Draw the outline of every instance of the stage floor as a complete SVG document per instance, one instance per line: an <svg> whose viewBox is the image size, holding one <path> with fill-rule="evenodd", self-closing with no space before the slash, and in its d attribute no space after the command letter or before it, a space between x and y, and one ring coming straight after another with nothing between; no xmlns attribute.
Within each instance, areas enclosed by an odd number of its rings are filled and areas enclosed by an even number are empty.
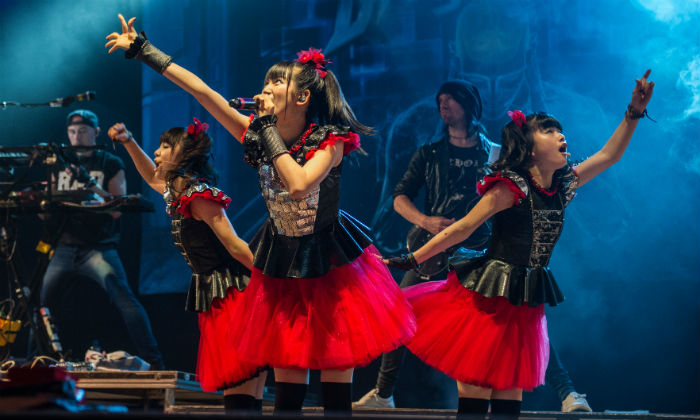
<svg viewBox="0 0 700 420"><path fill-rule="evenodd" d="M250 416L237 416L224 412L221 393L203 393L193 374L175 371L148 371L144 372L122 371L79 371L70 373L77 378L77 386L85 392L82 406L73 407L74 413L57 409L61 404L48 404L55 408L48 410L12 411L23 406L22 402L32 402L38 395L15 395L15 401L0 397L0 418L37 419L56 419L88 417L106 419L124 419L144 418L155 419L185 417L189 419L225 418L250 418ZM537 411L526 411L521 414L522 419L572 420L576 419L625 420L639 419L650 420L700 420L700 414L692 415L667 414L640 412L581 412L569 413ZM398 408L394 409L357 409L353 411L352 418L401 419L456 419L456 410ZM317 395L308 394L303 411L304 417L324 417ZM274 395L271 389L265 388L263 417L272 416ZM275 416L275 420L293 417Z"/></svg>

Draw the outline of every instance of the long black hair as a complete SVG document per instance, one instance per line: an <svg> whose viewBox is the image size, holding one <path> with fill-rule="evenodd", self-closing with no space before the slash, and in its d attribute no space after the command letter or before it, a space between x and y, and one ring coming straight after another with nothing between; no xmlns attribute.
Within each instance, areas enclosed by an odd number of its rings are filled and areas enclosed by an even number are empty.
<svg viewBox="0 0 700 420"><path fill-rule="evenodd" d="M498 171L506 169L515 170L527 170L532 164L532 152L534 144L533 135L537 130L543 130L554 127L563 132L561 123L556 118L549 114L541 112L531 114L527 115L525 124L520 127L513 121L508 122L502 129L501 142L501 151L498 159L488 167L493 171Z"/></svg>
<svg viewBox="0 0 700 420"><path fill-rule="evenodd" d="M164 143L169 145L174 149L178 146L181 159L177 166L165 174L166 181L171 182L178 177L184 177L189 182L202 178L214 184L217 182L217 174L210 159L211 155L210 153L212 142L210 137L206 131L201 131L197 135L189 134L185 128L181 127L173 127L162 133L160 139L160 143Z"/></svg>
<svg viewBox="0 0 700 420"><path fill-rule="evenodd" d="M320 125L330 124L348 128L357 134L374 135L373 128L360 123L356 118L351 108L345 99L337 79L332 71L326 70L325 76L321 77L316 69L315 64L311 61L304 63L296 61L283 61L275 64L269 69L265 77L265 81L274 80L280 78L286 80L288 87L293 78L297 89L295 97L308 88L310 92L309 106L306 115L307 122L316 122Z"/></svg>

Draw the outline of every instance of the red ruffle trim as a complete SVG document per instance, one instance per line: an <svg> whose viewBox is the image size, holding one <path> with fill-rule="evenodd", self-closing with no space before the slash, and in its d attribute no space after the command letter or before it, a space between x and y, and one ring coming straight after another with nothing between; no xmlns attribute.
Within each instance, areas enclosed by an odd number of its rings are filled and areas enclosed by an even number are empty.
<svg viewBox="0 0 700 420"><path fill-rule="evenodd" d="M524 192L516 185L514 181L506 177L501 176L501 172L498 172L492 175L485 176L482 180L477 183L477 193L482 196L495 185L501 182L505 183L508 188L514 195L514 205L519 205L526 196Z"/></svg>
<svg viewBox="0 0 700 420"><path fill-rule="evenodd" d="M191 203L197 198L201 198L221 204L226 209L229 205L231 201L231 198L222 193L214 197L210 189L202 192L195 192L189 196L184 195L180 197L179 202L176 208L176 211L182 214L187 218L191 218L192 214L190 208Z"/></svg>
<svg viewBox="0 0 700 420"><path fill-rule="evenodd" d="M239 141L241 142L239 143L243 143L248 130L250 124L255 117L255 114L250 114L249 119L249 123L244 130L242 135Z"/></svg>
<svg viewBox="0 0 700 420"><path fill-rule="evenodd" d="M309 151L305 156L306 160L310 160L316 152L334 144L339 141L342 141L344 147L343 151L343 155L346 155L360 147L360 138L358 134L349 131L346 135L337 135L333 133L329 133L326 139L322 141L318 148L314 148Z"/></svg>

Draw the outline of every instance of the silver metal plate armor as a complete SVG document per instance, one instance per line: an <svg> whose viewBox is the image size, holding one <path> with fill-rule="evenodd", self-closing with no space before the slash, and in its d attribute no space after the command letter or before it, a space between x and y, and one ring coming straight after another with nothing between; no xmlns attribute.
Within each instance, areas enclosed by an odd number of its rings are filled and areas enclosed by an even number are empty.
<svg viewBox="0 0 700 420"><path fill-rule="evenodd" d="M262 164L258 169L261 191L277 233L281 235L295 237L313 234L318 209L320 186L316 186L303 197L298 199L292 198L279 177L273 165Z"/></svg>

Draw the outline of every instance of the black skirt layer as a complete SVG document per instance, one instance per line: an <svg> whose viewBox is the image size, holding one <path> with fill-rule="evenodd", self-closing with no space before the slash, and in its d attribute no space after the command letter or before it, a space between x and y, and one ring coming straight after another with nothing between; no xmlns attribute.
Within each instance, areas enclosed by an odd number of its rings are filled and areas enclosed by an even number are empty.
<svg viewBox="0 0 700 420"><path fill-rule="evenodd" d="M483 252L460 248L450 259L450 265L464 287L488 298L499 297L506 297L512 305L521 306L525 304L535 307L545 303L555 306L563 301L564 297L556 282L552 273L547 267L533 267L511 264L502 260L491 258Z"/></svg>
<svg viewBox="0 0 700 420"><path fill-rule="evenodd" d="M222 299L226 296L228 288L235 287L238 291L243 291L250 281L250 271L244 266L236 261L234 261L225 266L215 270L208 274L193 274L190 282L190 286L187 297L185 310L195 312L205 312L209 310L214 298L218 298Z"/></svg>
<svg viewBox="0 0 700 420"><path fill-rule="evenodd" d="M284 236L276 234L272 221L268 219L250 242L249 246L254 255L254 266L259 269L267 276L279 278L314 278L323 276L333 268L342 266L350 263L360 256L365 248L372 244L370 237L370 229L347 213L341 210L335 220L328 226L315 233L299 237Z"/></svg>

